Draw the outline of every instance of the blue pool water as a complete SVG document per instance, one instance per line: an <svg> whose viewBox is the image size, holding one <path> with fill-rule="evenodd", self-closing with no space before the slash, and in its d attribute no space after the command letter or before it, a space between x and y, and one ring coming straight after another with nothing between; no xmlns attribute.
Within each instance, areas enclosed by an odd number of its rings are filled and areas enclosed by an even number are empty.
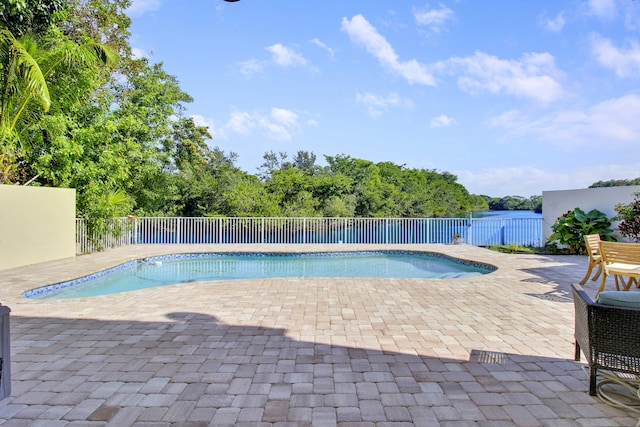
<svg viewBox="0 0 640 427"><path fill-rule="evenodd" d="M181 283L241 279L303 277L368 277L391 278L455 278L476 276L494 271L495 267L484 264L460 260L434 253L391 251L377 251L373 252L291 253L207 253L158 256L129 262L101 272L70 281L50 285L25 292L23 296L30 298L49 299L88 297Z"/></svg>

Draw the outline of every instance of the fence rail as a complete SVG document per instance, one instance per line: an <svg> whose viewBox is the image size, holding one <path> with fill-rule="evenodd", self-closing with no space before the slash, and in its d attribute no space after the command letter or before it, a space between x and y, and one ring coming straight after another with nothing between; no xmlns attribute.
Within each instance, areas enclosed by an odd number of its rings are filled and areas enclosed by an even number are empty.
<svg viewBox="0 0 640 427"><path fill-rule="evenodd" d="M466 243L478 246L517 244L527 246L542 246L542 218L503 218L499 219L467 218L281 218L142 217L138 218L118 218L107 220L105 224L105 233L90 233L85 220L76 219L77 253L89 253L111 247L140 244L243 244L260 243L283 244L328 244L333 243L356 244L404 244L451 243L454 235L459 234Z"/></svg>

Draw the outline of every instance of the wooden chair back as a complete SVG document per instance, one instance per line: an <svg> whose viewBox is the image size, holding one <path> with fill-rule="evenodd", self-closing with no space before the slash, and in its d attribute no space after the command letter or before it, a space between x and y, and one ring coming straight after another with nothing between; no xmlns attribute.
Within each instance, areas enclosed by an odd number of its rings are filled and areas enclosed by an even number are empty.
<svg viewBox="0 0 640 427"><path fill-rule="evenodd" d="M600 245L601 239L599 234L592 234L590 235L585 235L584 237L586 248L587 253L591 259L594 255L598 255L600 251Z"/></svg>
<svg viewBox="0 0 640 427"><path fill-rule="evenodd" d="M600 252L602 257L602 261L605 266L616 263L636 265L640 265L640 244L631 243L600 241Z"/></svg>
<svg viewBox="0 0 640 427"><path fill-rule="evenodd" d="M602 292L605 288L606 280L610 274L615 278L616 289L620 290L620 281L624 290L628 290L632 284L637 284L640 277L640 244L634 243L629 243L600 241L600 252L602 259L602 281L598 293Z"/></svg>
<svg viewBox="0 0 640 427"><path fill-rule="evenodd" d="M597 272L592 279L594 282L599 277L602 271L601 258L600 253L600 249L599 245L601 240L599 234L592 234L588 235L583 235L587 254L589 257L589 261L587 271L583 279L579 283L584 286L591 275L594 267L597 266L598 268Z"/></svg>

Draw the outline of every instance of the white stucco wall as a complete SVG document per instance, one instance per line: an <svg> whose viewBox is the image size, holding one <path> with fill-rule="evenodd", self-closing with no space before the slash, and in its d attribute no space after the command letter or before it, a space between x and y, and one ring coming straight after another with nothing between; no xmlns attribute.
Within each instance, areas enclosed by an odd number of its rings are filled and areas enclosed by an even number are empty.
<svg viewBox="0 0 640 427"><path fill-rule="evenodd" d="M76 252L75 237L75 190L69 189L18 186L12 185L0 185L0 270L26 265L60 259L74 257Z"/></svg>
<svg viewBox="0 0 640 427"><path fill-rule="evenodd" d="M616 215L615 205L622 203L627 204L634 200L634 193L640 191L640 186L621 186L619 187L609 187L554 191L543 191L542 198L543 196L543 239L547 240L552 231L551 228L558 218L565 213L578 207L586 212L596 209L605 213L610 218ZM612 227L615 231L618 222L615 222ZM618 239L619 235L615 234Z"/></svg>

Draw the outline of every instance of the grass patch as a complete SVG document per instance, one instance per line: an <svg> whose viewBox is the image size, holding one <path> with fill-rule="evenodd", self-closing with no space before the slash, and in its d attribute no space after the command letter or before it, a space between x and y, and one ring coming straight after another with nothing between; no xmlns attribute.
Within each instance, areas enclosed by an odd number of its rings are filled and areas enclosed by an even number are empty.
<svg viewBox="0 0 640 427"><path fill-rule="evenodd" d="M568 250L559 248L554 245L547 245L543 247L526 246L522 245L514 244L509 245L492 245L487 247L488 249L504 253L512 253L533 254L554 255L569 254Z"/></svg>

